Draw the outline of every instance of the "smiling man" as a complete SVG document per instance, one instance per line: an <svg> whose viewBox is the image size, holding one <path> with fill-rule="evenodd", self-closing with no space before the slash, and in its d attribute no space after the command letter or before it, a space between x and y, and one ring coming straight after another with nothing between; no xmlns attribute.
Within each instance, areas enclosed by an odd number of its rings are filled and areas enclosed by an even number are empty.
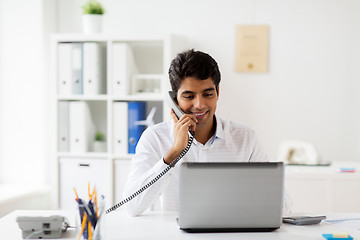
<svg viewBox="0 0 360 240"><path fill-rule="evenodd" d="M177 158L186 147L190 138L189 130L194 133L195 138L188 152L177 164L184 162L264 162L268 161L267 156L263 150L253 130L245 125L222 119L215 114L220 90L219 86L221 77L216 61L209 55L199 51L190 50L179 54L171 63L169 70L169 76L172 89L176 94L178 105L185 114L179 120L173 111L171 111L171 121L161 123L146 129L138 143L135 155L132 160L128 181L124 193L126 197L135 192L154 178L165 169L173 160ZM160 198L161 210L166 211L178 211L179 191L179 168L175 166L158 181L127 204L128 213L133 216L140 215L156 201ZM285 194L284 201L284 212L289 212L291 200Z"/></svg>

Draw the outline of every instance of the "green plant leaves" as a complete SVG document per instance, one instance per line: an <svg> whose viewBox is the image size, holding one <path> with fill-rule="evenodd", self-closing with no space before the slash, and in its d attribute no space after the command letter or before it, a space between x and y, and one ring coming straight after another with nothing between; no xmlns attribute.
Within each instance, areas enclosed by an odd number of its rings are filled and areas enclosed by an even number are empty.
<svg viewBox="0 0 360 240"><path fill-rule="evenodd" d="M98 1L94 0L89 0L89 1L85 3L86 4L82 6L83 12L83 14L94 14L103 15L105 11L101 4Z"/></svg>

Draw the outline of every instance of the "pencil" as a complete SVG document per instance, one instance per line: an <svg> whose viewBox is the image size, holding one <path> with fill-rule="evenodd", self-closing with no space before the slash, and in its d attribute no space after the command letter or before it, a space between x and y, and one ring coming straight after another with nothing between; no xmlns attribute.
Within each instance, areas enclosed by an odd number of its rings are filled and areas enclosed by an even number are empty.
<svg viewBox="0 0 360 240"><path fill-rule="evenodd" d="M99 217L98 212L97 196L96 190L94 185L93 192L92 194L94 195L95 206L96 212L96 217L98 218Z"/></svg>
<svg viewBox="0 0 360 240"><path fill-rule="evenodd" d="M87 220L87 216L88 215L84 214L83 221L82 222L81 229L79 233L78 240L80 240L82 234L85 228L85 227Z"/></svg>
<svg viewBox="0 0 360 240"><path fill-rule="evenodd" d="M90 221L88 221L88 240L92 240L92 232L91 227L92 229L91 225L92 226Z"/></svg>
<svg viewBox="0 0 360 240"><path fill-rule="evenodd" d="M88 190L89 200L93 199L92 198L92 196L90 192L90 182L88 182Z"/></svg>
<svg viewBox="0 0 360 240"><path fill-rule="evenodd" d="M76 197L76 201L78 201L79 197L78 199L78 195L75 187L73 189L75 193Z"/></svg>

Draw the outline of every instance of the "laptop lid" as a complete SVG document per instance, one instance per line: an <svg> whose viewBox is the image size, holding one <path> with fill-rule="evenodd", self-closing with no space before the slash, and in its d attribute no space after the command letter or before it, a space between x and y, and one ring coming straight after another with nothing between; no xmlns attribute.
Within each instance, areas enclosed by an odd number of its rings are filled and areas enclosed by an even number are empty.
<svg viewBox="0 0 360 240"><path fill-rule="evenodd" d="M284 171L282 162L230 163L196 163L186 162L181 164L180 168L179 217L179 225L181 229L191 231L221 231L225 230L236 231L270 231L280 227L282 220L283 190L283 185Z"/></svg>

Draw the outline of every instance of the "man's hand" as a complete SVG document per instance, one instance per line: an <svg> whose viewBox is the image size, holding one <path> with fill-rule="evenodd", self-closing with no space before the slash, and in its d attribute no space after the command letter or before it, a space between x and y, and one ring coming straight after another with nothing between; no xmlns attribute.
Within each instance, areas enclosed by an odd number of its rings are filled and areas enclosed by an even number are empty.
<svg viewBox="0 0 360 240"><path fill-rule="evenodd" d="M195 132L196 128L196 123L199 121L193 115L189 114L184 114L179 120L172 109L171 111L171 116L173 120L174 124L174 143L172 147L164 158L164 162L169 165L175 158L179 156L181 152L185 149L189 140L188 131Z"/></svg>

